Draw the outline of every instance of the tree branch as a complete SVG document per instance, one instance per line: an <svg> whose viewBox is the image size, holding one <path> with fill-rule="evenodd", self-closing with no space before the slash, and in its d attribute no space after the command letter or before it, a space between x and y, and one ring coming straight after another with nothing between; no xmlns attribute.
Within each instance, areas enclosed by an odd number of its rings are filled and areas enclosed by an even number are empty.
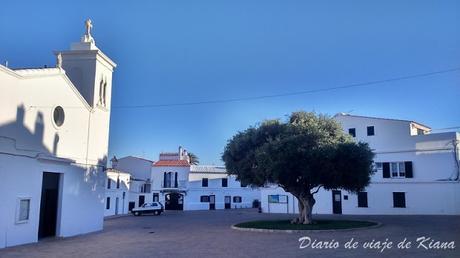
<svg viewBox="0 0 460 258"><path fill-rule="evenodd" d="M315 191L311 192L311 194L315 194L318 193L318 192L322 186L323 185L319 185L317 189Z"/></svg>

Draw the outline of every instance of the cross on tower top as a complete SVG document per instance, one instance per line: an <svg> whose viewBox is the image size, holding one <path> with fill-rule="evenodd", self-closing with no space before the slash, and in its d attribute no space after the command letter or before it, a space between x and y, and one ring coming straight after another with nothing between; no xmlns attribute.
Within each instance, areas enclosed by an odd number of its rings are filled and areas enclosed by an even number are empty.
<svg viewBox="0 0 460 258"><path fill-rule="evenodd" d="M82 42L86 42L95 44L94 38L93 38L91 34L91 29L92 31L93 25L91 19L88 18L85 22L85 26L86 30L84 36L82 38Z"/></svg>

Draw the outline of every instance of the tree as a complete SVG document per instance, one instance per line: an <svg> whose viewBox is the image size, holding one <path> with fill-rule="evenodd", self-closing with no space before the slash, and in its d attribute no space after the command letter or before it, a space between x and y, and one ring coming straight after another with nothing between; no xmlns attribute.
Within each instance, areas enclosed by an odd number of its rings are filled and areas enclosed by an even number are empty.
<svg viewBox="0 0 460 258"><path fill-rule="evenodd" d="M225 148L222 158L229 173L234 174L241 183L257 187L266 186L272 184L278 185L298 199L299 209L299 216L291 223L312 224L312 210L315 203L314 195L322 188L327 190L340 189L352 192L362 191L369 183L373 171L372 167L374 154L366 143L357 143L344 133L341 127L334 119L324 115L305 112L293 112L285 123L278 120L269 120L238 133L229 140Z"/></svg>
<svg viewBox="0 0 460 258"><path fill-rule="evenodd" d="M198 165L199 163L199 158L194 154L190 152L188 152L189 162L192 165Z"/></svg>

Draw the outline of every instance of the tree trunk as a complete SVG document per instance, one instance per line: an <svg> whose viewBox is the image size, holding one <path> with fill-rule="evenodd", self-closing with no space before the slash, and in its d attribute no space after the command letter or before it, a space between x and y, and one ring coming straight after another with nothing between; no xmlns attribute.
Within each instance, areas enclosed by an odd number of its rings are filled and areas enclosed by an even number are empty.
<svg viewBox="0 0 460 258"><path fill-rule="evenodd" d="M315 203L315 200L312 194L302 194L300 195L295 195L298 200L299 205L299 217L298 217L291 221L292 224L311 224L313 223L312 216L312 210Z"/></svg>

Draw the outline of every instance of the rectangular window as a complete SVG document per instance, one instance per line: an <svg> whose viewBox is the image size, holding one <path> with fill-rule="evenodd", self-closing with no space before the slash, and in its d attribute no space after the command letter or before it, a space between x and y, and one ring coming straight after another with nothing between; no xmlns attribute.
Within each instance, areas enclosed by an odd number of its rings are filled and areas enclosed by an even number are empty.
<svg viewBox="0 0 460 258"><path fill-rule="evenodd" d="M404 162L398 162L399 172L399 177L405 177L405 166Z"/></svg>
<svg viewBox="0 0 460 258"><path fill-rule="evenodd" d="M405 196L405 192L393 192L393 204L395 208L405 208L406 206Z"/></svg>
<svg viewBox="0 0 460 258"><path fill-rule="evenodd" d="M107 189L111 189L111 180L109 177L107 180Z"/></svg>
<svg viewBox="0 0 460 258"><path fill-rule="evenodd" d="M367 129L367 134L368 136L372 136L375 135L374 126L368 126Z"/></svg>
<svg viewBox="0 0 460 258"><path fill-rule="evenodd" d="M200 202L209 202L209 198L210 200L209 196L200 196Z"/></svg>
<svg viewBox="0 0 460 258"><path fill-rule="evenodd" d="M268 195L268 202L271 203L287 203L288 200L287 195Z"/></svg>
<svg viewBox="0 0 460 258"><path fill-rule="evenodd" d="M279 195L269 195L268 198L268 202L271 203L279 203Z"/></svg>
<svg viewBox="0 0 460 258"><path fill-rule="evenodd" d="M391 176L394 177L398 177L398 163L393 162L391 163L390 164Z"/></svg>
<svg viewBox="0 0 460 258"><path fill-rule="evenodd" d="M368 203L367 192L358 192L358 207L368 207Z"/></svg>
<svg viewBox="0 0 460 258"><path fill-rule="evenodd" d="M351 135L352 137L356 137L356 129L354 128L350 128L348 129L349 135Z"/></svg>
<svg viewBox="0 0 460 258"><path fill-rule="evenodd" d="M233 198L233 202L236 203L241 203L242 201L242 197L238 196L234 196Z"/></svg>
<svg viewBox="0 0 460 258"><path fill-rule="evenodd" d="M140 190L141 193L150 193L151 189L151 184L146 183L146 184L141 185Z"/></svg>
<svg viewBox="0 0 460 258"><path fill-rule="evenodd" d="M406 176L406 171L405 167L406 167L404 162L391 162L390 165L391 178L405 178Z"/></svg>
<svg viewBox="0 0 460 258"><path fill-rule="evenodd" d="M222 181L222 187L228 187L228 179L227 178L223 178Z"/></svg>
<svg viewBox="0 0 460 258"><path fill-rule="evenodd" d="M110 197L107 197L106 200L106 208L107 210L110 209Z"/></svg>
<svg viewBox="0 0 460 258"><path fill-rule="evenodd" d="M208 178L203 178L202 181L202 187L208 187Z"/></svg>
<svg viewBox="0 0 460 258"><path fill-rule="evenodd" d="M116 184L118 190L120 187L120 179L121 178L117 177L117 186Z"/></svg>
<svg viewBox="0 0 460 258"><path fill-rule="evenodd" d="M21 198L18 200L17 215L16 222L19 223L24 223L28 221L29 221L30 209L30 205L31 199L29 198Z"/></svg>

